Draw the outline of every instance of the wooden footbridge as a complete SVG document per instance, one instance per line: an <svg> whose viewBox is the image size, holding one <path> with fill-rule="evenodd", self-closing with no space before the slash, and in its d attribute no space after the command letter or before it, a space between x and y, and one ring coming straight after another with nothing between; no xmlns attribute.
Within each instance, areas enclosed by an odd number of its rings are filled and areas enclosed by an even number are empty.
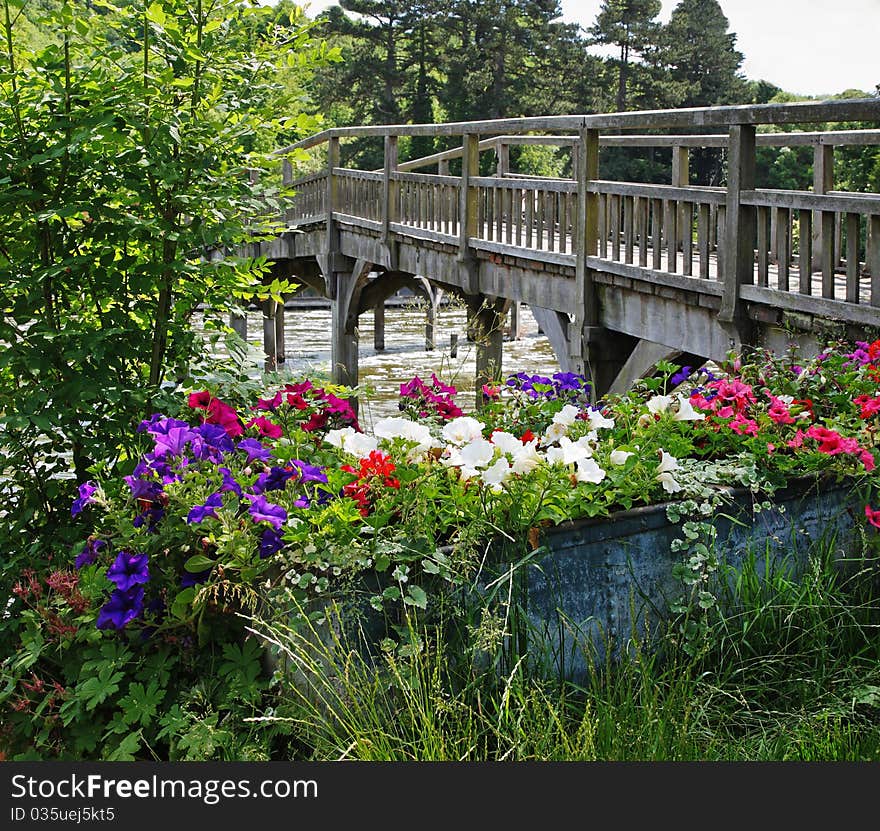
<svg viewBox="0 0 880 831"><path fill-rule="evenodd" d="M682 356L688 363L717 360L749 343L784 351L793 341L809 352L826 333L872 338L880 327L880 194L835 191L833 167L835 146L880 144L880 130L827 130L827 125L860 122L880 127L880 99L512 119L459 123L334 128L279 151L285 158L298 149L312 152L311 172L303 176L285 161L285 181L297 191L284 216L286 230L271 242L255 244L253 253L267 256L275 273L314 289L332 301L332 366L335 381L355 385L358 377L358 317L372 309L380 320L384 300L405 286L431 297L434 288L460 295L468 305L471 336L477 344L477 388L500 369L504 316L524 304L531 306L563 368L583 372L592 379L596 396L623 389L660 360ZM756 152L759 146L813 146L813 188L807 191L766 189L756 179ZM669 185L602 179L602 147L672 148ZM541 178L511 171L510 147L525 144L564 146L570 151L572 178ZM692 148L724 148L727 185L720 187L690 184L688 159ZM382 170L360 170L339 166L342 141L371 138L385 143ZM453 149L415 160L399 160L400 140L411 136L460 137ZM281 310L270 303L265 312L264 340L270 367L283 350L276 337ZM822 132L779 132L794 125L822 125ZM493 175L482 175L487 159L491 152Z"/></svg>

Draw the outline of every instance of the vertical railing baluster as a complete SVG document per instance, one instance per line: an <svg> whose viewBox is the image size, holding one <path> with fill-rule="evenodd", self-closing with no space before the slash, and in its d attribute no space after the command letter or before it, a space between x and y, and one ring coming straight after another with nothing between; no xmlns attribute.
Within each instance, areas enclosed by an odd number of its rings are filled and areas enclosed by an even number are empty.
<svg viewBox="0 0 880 831"><path fill-rule="evenodd" d="M871 215L868 219L868 246L866 254L866 263L870 274L871 288L871 306L880 306L880 215Z"/></svg>
<svg viewBox="0 0 880 831"><path fill-rule="evenodd" d="M777 268L777 288L782 291L789 291L789 278L791 258L791 228L792 214L788 208L776 208L776 217L775 238L774 242Z"/></svg>
<svg viewBox="0 0 880 831"><path fill-rule="evenodd" d="M693 268L693 211L694 207L692 202L683 201L679 212L681 229L680 233L682 248L682 273L686 276L691 276Z"/></svg>
<svg viewBox="0 0 880 831"><path fill-rule="evenodd" d="M757 285L761 287L768 287L769 259L769 208L761 206L757 208L757 254L758 260Z"/></svg>
<svg viewBox="0 0 880 831"><path fill-rule="evenodd" d="M836 217L834 211L821 211L821 249L819 257L821 265L822 283L822 298L834 298L835 262L835 246L834 237L836 222Z"/></svg>
<svg viewBox="0 0 880 831"><path fill-rule="evenodd" d="M812 294L812 214L810 210L799 209L799 253L798 257L799 277L799 292L803 294Z"/></svg>
<svg viewBox="0 0 880 831"><path fill-rule="evenodd" d="M659 271L662 267L663 227L664 214L663 209L664 203L662 199L656 198L651 200L652 208L652 268Z"/></svg>
<svg viewBox="0 0 880 831"><path fill-rule="evenodd" d="M860 231L860 216L856 213L846 213L846 301L853 303L860 303L860 264L859 253Z"/></svg>
<svg viewBox="0 0 880 831"><path fill-rule="evenodd" d="M649 223L650 201L648 197L639 198L639 209L638 213L639 219L639 267L647 267L648 260L649 240Z"/></svg>
<svg viewBox="0 0 880 831"><path fill-rule="evenodd" d="M633 260L634 242L633 219L633 197L629 196L623 196L624 222L624 260L626 264L632 264Z"/></svg>
<svg viewBox="0 0 880 831"><path fill-rule="evenodd" d="M708 279L709 275L710 249L711 244L710 239L710 220L711 214L710 205L706 203L700 203L698 209L697 232L698 253L699 261L699 276L703 279Z"/></svg>

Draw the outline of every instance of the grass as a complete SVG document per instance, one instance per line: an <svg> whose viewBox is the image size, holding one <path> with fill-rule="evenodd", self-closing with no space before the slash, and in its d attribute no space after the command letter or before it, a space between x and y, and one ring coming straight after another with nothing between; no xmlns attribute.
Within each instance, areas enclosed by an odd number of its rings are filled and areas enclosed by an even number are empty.
<svg viewBox="0 0 880 831"><path fill-rule="evenodd" d="M880 605L878 601L878 562L867 550L839 565L831 545L816 551L805 574L797 575L750 560L731 578L709 638L693 657L680 649L675 627L629 643L622 659L594 668L585 682L578 685L528 672L522 659L500 674L501 662L488 660L476 630L453 626L410 634L417 647L405 654L373 652L340 633L353 628L352 621L337 620L337 625L299 628L257 621L253 629L273 643L288 671L278 674L287 704L265 720L283 719L295 726L298 760L429 761L688 761L880 761Z"/></svg>

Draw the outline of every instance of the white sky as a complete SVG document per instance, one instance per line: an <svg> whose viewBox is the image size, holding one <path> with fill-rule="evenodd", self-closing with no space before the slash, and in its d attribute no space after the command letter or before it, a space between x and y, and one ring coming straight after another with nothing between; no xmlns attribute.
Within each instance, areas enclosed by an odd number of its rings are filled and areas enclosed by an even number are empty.
<svg viewBox="0 0 880 831"><path fill-rule="evenodd" d="M834 94L853 88L872 93L880 81L880 0L718 0L729 21L729 29L737 35L737 48L746 56L741 70L750 80L766 80L791 93L814 96ZM587 27L593 23L601 4L600 0L562 0L563 19ZM303 0L302 4L312 16L325 8L336 4L335 0ZM667 21L678 0L662 0L661 21Z"/></svg>

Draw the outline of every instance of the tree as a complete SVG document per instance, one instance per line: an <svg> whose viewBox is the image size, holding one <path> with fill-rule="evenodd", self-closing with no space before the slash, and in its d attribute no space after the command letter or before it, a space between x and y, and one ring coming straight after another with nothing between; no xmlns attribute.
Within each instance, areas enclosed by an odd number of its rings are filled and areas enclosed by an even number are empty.
<svg viewBox="0 0 880 831"><path fill-rule="evenodd" d="M669 73L678 97L673 105L684 107L710 106L743 103L747 100L748 91L743 76L739 73L744 57L736 48L736 35L728 30L729 23L717 0L681 0L672 13L668 24L663 28L660 41L662 59Z"/></svg>
<svg viewBox="0 0 880 831"><path fill-rule="evenodd" d="M661 0L603 0L602 6L594 24L588 30L593 43L614 46L619 50L616 101L616 111L626 110L627 100L627 87L631 58L640 56L654 43L660 30L660 24L654 20L661 11Z"/></svg>
<svg viewBox="0 0 880 831"><path fill-rule="evenodd" d="M203 4L202 0L136 0L120 10L102 2L100 14L68 1L48 5L41 28L58 33L55 41L36 48L24 39L22 0L0 0L3 53L0 57L0 167L3 171L0 207L0 433L9 493L0 520L0 548L17 551L20 528L70 532L71 475L82 481L96 462L112 468L126 464L132 449L120 447L121 437L162 403L168 385L186 378L192 358L202 352L190 322L204 300L217 307L254 293L266 269L261 261L234 255L244 241L273 230L265 211L277 213L277 200L249 180L248 169L269 164L254 148L274 145L287 120L272 107L278 65L295 52L305 66L310 62L307 19L292 28L255 37L249 21L268 12L234 0Z"/></svg>

